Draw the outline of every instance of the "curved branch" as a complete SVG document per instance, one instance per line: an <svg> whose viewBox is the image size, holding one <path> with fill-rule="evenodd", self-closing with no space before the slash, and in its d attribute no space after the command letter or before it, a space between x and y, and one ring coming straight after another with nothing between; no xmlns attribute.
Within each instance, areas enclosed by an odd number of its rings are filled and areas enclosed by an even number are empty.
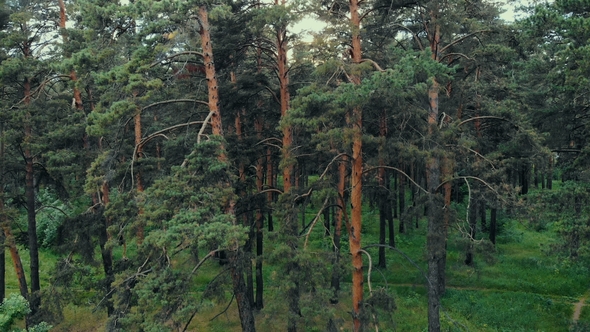
<svg viewBox="0 0 590 332"><path fill-rule="evenodd" d="M407 31L411 34L418 44L419 47L421 51L424 51L424 48L419 38L412 30L407 27L400 24L393 25L401 28Z"/></svg>
<svg viewBox="0 0 590 332"><path fill-rule="evenodd" d="M491 160L490 160L477 151L474 150L468 147L457 145L448 144L445 146L452 147L460 147L465 149L473 153L479 157L483 159L489 163L495 171L497 169Z"/></svg>
<svg viewBox="0 0 590 332"><path fill-rule="evenodd" d="M321 208L321 209L318 210L318 212L313 220L305 237L304 245L304 249L307 248L307 242L308 244L309 237L315 225L319 219L320 216L326 207L328 202L329 202L330 197L328 196L327 196Z"/></svg>
<svg viewBox="0 0 590 332"><path fill-rule="evenodd" d="M69 215L62 209L55 206L45 205L44 205L40 207L34 212L37 213L42 210L46 208L51 208L59 211L67 217L69 217Z"/></svg>
<svg viewBox="0 0 590 332"><path fill-rule="evenodd" d="M318 179L318 181L322 179L325 175L329 169L329 168L332 164L333 163L338 159L343 156L345 156L352 157L346 153L341 153L337 155L328 163L328 164L325 168L324 172L322 173Z"/></svg>
<svg viewBox="0 0 590 332"><path fill-rule="evenodd" d="M271 140L275 140L282 143L282 142L279 138L273 137L269 137L271 138L267 138L256 143L255 146L265 143L267 141Z"/></svg>
<svg viewBox="0 0 590 332"><path fill-rule="evenodd" d="M261 194L271 192L276 192L280 194L283 194L283 191L280 190L275 188L268 188L270 189L266 189L259 192L256 194Z"/></svg>
<svg viewBox="0 0 590 332"><path fill-rule="evenodd" d="M440 61L444 60L445 58L453 56L457 56L462 57L470 61L474 61L475 60L462 53L449 53L440 58Z"/></svg>
<svg viewBox="0 0 590 332"><path fill-rule="evenodd" d="M368 257L369 261L369 265L367 275L367 281L370 294L371 296L372 294L372 288L370 278L371 278L372 266L372 258L370 254L365 250L363 249L358 250L363 253Z"/></svg>
<svg viewBox="0 0 590 332"><path fill-rule="evenodd" d="M474 35L485 32L492 32L492 30L480 30L473 32L466 35L458 39L453 41L444 47L439 51L440 54L444 53L444 51L456 44L457 44Z"/></svg>
<svg viewBox="0 0 590 332"><path fill-rule="evenodd" d="M172 99L174 100L169 100L157 102L146 106L142 108L142 111L147 109L153 107L166 104L175 103L188 102L192 102L208 106L208 103L204 101L192 99Z"/></svg>
<svg viewBox="0 0 590 332"><path fill-rule="evenodd" d="M429 194L428 193L428 191L426 190L413 180L411 177L401 170L397 168L389 166L376 166L378 167L373 167L363 171L363 174L374 170L382 168L394 170L403 175L419 189L425 193Z"/></svg>
<svg viewBox="0 0 590 332"><path fill-rule="evenodd" d="M155 132L141 139L140 143L137 145L135 150L140 147L144 145L152 139L158 136L163 136L163 133L169 131L179 128L188 126L196 124L201 124L204 122L202 121L193 121L191 122L185 123L172 126Z"/></svg>
<svg viewBox="0 0 590 332"><path fill-rule="evenodd" d="M210 120L213 114L213 112L209 112L207 116L203 122L200 130L197 136L197 144L199 144L202 136L206 127Z"/></svg>
<svg viewBox="0 0 590 332"><path fill-rule="evenodd" d="M458 126L461 126L466 123L477 120L482 119L493 119L500 120L508 122L512 122L509 120L501 117L493 116L478 116L476 117L470 118L459 123Z"/></svg>
<svg viewBox="0 0 590 332"><path fill-rule="evenodd" d="M163 60L170 60L176 57L183 55L197 55L201 57L203 57L203 54L199 52L193 51L185 51L177 53L176 53L169 56L164 59ZM160 60L161 61L152 62L154 63L150 64L150 68L152 68L162 63L162 60Z"/></svg>
<svg viewBox="0 0 590 332"><path fill-rule="evenodd" d="M365 246L361 249L365 250L371 248L378 247L376 248L382 247L388 249L390 249L398 253L408 260L410 263L418 269L431 288L433 286L432 285L425 271L413 260L406 254L402 251L397 248L384 244L373 244Z"/></svg>
<svg viewBox="0 0 590 332"><path fill-rule="evenodd" d="M189 273L189 278L198 270L203 263L215 254L220 251L221 251L221 249L217 249L209 252L191 271L190 275Z"/></svg>
<svg viewBox="0 0 590 332"><path fill-rule="evenodd" d="M472 176L458 176L460 177L455 177L444 181L435 189L436 191L440 189L445 183L451 182L455 180L464 179L462 180L472 179L480 182L489 189L497 195L501 200L505 202L505 201L502 197L489 183L482 179L478 177Z"/></svg>
<svg viewBox="0 0 590 332"><path fill-rule="evenodd" d="M384 70L374 61L370 59L361 59L360 63L367 62L371 63L375 68L377 70L380 72L384 72Z"/></svg>

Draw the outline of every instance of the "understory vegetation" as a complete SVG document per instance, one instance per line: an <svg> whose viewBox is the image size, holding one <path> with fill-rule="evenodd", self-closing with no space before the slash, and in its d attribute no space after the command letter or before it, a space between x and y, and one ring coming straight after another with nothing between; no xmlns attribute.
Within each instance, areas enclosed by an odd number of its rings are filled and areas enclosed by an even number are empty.
<svg viewBox="0 0 590 332"><path fill-rule="evenodd" d="M590 276L587 266L571 259L558 250L564 240L560 235L560 221L536 216L551 215L551 211L537 207L531 212L531 207L524 203L523 209L513 213L504 211L498 216L499 230L495 247L489 243L487 232L479 232L476 247L477 262L472 266L465 266L464 261L465 236L462 232L467 222L460 219L450 227L447 251L447 290L443 298L442 330L449 331L586 331L590 323L590 308L584 306L579 320L574 324L572 317L575 305L590 289L587 281ZM419 218L417 225L408 228L406 233L396 235L396 251L387 251L387 269L376 267L377 250L373 248L366 249L373 258L369 283L365 283L365 291L386 294L385 306L371 320L371 324L378 324L380 331L423 331L427 325L425 218ZM105 312L99 309L102 295L89 288L83 278L91 277L95 271L89 270L67 289L58 289L57 293L67 292L71 302L64 307L62 323L56 325L51 331L101 331L105 329L107 318ZM221 290L214 297L202 300L200 308L188 330L222 331L241 331L238 311L231 292ZM286 329L285 304L280 291L283 281L278 266L267 264L264 273L266 292L266 308L256 313L257 328L263 331L281 330ZM347 308L351 305L345 301L328 307L318 307L316 301L327 294L303 294L308 297L302 310L308 321L309 331L325 331L331 318L346 330L350 329ZM210 291L216 279L227 278L227 268L212 260L203 265L195 277L190 292L199 293ZM367 243L378 243L378 212L366 202L363 212L366 221L363 233ZM330 246L323 235L324 230L321 219L311 233L308 247L309 255L317 255ZM50 277L58 258L50 249L42 249L43 287L53 288ZM7 292L14 294L19 292L13 270L7 270ZM554 194L538 188L522 199L549 197ZM306 211L306 221L311 221L317 214L317 206L309 206ZM115 260L123 260L121 247L114 251ZM345 293L349 292L350 279L344 278L343 287ZM136 250L136 246L131 244L126 248L130 252ZM556 181L554 190L559 190L562 184ZM542 222L544 226L540 230L535 222ZM267 252L271 257L274 250L270 247ZM6 256L6 265L12 264ZM364 272L370 272L368 263ZM458 210L466 208L463 203ZM323 274L330 269L324 267Z"/></svg>
<svg viewBox="0 0 590 332"><path fill-rule="evenodd" d="M546 331L587 331L590 257L590 89L590 6L588 0L558 0L520 5L483 0L130 0L0 0L0 248L0 329L28 330L141 332L234 331ZM295 25L305 20L319 24L315 30L295 34ZM520 15L505 15L508 7Z"/></svg>

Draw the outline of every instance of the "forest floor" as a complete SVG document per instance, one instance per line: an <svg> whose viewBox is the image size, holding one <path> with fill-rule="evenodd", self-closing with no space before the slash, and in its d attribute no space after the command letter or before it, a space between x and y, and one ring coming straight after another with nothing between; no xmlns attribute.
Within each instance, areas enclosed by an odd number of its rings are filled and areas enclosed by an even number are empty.
<svg viewBox="0 0 590 332"><path fill-rule="evenodd" d="M579 301L576 304L574 308L574 311L572 319L573 323L577 323L580 318L580 316L582 309L586 304L587 299L589 294L587 293L582 297L581 297Z"/></svg>

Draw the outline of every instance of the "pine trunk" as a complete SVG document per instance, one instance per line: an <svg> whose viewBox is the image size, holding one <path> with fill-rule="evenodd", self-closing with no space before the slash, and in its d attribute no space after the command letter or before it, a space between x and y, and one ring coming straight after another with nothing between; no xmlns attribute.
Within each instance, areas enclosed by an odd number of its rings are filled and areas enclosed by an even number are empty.
<svg viewBox="0 0 590 332"><path fill-rule="evenodd" d="M477 217L477 211L478 207L477 200L471 200L469 207L469 214L468 218L469 224L469 235L467 247L466 252L465 264L469 266L473 266L474 256L474 240L476 235Z"/></svg>
<svg viewBox="0 0 590 332"><path fill-rule="evenodd" d="M212 135L223 137L223 133L222 120L219 105L218 86L213 56L212 42L210 36L210 28L208 20L208 12L206 7L203 5L199 7L199 16L201 44L203 56L203 60L208 89L208 100L209 112L211 119ZM243 275L244 273L243 264L250 261L244 255L242 248L237 248L230 256L230 272L233 282L233 290L238 306L238 310L243 331L255 331L255 323L250 299L249 299ZM235 214L234 207L235 202L229 202L225 212ZM220 160L227 161L227 154L224 146L221 147Z"/></svg>
<svg viewBox="0 0 590 332"><path fill-rule="evenodd" d="M362 212L362 188L363 184L362 180L363 166L362 145L363 113L361 107L355 107L350 118L353 132L352 137L352 154L351 187L351 219L349 237L349 247L352 258L352 301L353 331L358 332L363 330L362 312L363 306L363 264L361 246ZM359 0L350 0L350 17L352 29L352 59L353 63L358 64L361 62L362 56L360 34ZM360 84L360 77L352 74L351 79L354 84Z"/></svg>
<svg viewBox="0 0 590 332"><path fill-rule="evenodd" d="M399 172L398 177L398 194L399 216L399 232L400 234L405 232L405 220L404 216L406 207L405 206L406 201L405 200L406 189L405 186L405 176ZM403 163L400 163L400 167L403 171Z"/></svg>
<svg viewBox="0 0 590 332"><path fill-rule="evenodd" d="M338 163L338 182L337 186L338 192L338 207L336 211L334 223L334 256L331 281L331 287L333 291L333 295L330 301L333 305L339 302L339 297L341 273L340 265L341 249L341 237L343 217L346 215L346 201L345 194L347 162L347 157L343 156L342 160Z"/></svg>
<svg viewBox="0 0 590 332"><path fill-rule="evenodd" d="M268 188L274 188L273 184L274 174L274 170L272 156L272 152L269 146L266 153L266 184ZM271 232L274 230L272 211L271 209L268 209L267 217L268 223L268 231ZM267 198L266 205L269 207L273 202L273 194L270 190L267 194Z"/></svg>
<svg viewBox="0 0 590 332"><path fill-rule="evenodd" d="M39 252L38 247L38 241L36 225L36 215L35 192L33 157L31 149L32 139L32 121L30 112L27 111L24 127L24 144L25 172L25 191L27 212L28 228L28 240L30 260L30 269L31 291L29 301L31 310L30 317L34 317L37 313L41 305L40 290ZM30 79L26 78L24 84L24 104L29 107L31 98L31 86ZM25 45L25 57L29 57L29 48Z"/></svg>
<svg viewBox="0 0 590 332"><path fill-rule="evenodd" d="M9 248L10 253L19 285L20 294L27 299L29 298L28 288L25 273L17 246L11 229L6 220L2 226L4 234L6 246Z"/></svg>
<svg viewBox="0 0 590 332"><path fill-rule="evenodd" d="M426 177L428 193L428 206L427 247L429 288L428 286L428 324L430 332L440 331L440 324L441 276L444 271L440 271L441 265L441 261L444 256L444 224L440 209L440 200L438 196L437 189L440 184L440 162L438 157L435 152L436 146L431 142L429 148L430 155L427 162L427 172ZM437 121L439 114L439 85L436 78L432 78L432 84L428 91L429 102L430 106L428 120L428 135L430 141L436 141L435 135L438 131ZM438 15L438 9L430 13L431 21L432 33L429 37L430 45L433 59L438 62L438 49L440 41L440 26L437 21Z"/></svg>
<svg viewBox="0 0 590 332"><path fill-rule="evenodd" d="M260 310L264 307L263 298L264 281L263 280L263 233L264 215L263 213L265 204L264 199L259 198L257 201L256 224L256 255L255 266L256 284L255 305L256 309ZM264 157L260 156L257 160L256 167L256 184L257 192L262 192L264 185ZM262 122L259 117L255 123L258 139L261 140L263 127Z"/></svg>
<svg viewBox="0 0 590 332"><path fill-rule="evenodd" d="M495 245L496 243L496 238L497 224L496 226L497 220L497 210L496 208L492 208L490 214L490 225L489 238L491 242Z"/></svg>
<svg viewBox="0 0 590 332"><path fill-rule="evenodd" d="M105 272L105 293L107 312L109 318L114 312L114 307L111 298L112 283L114 282L112 250L107 246L107 242L111 239L107 229L111 226L111 222L110 218L103 215L103 219L104 221L100 228L99 242L104 274ZM107 181L104 181L101 189L103 205L106 207L110 200L110 193Z"/></svg>
<svg viewBox="0 0 590 332"><path fill-rule="evenodd" d="M141 110L138 106L134 119L134 131L136 150L135 159L137 163L141 158L143 154L143 148L141 144L142 134ZM144 192L144 187L141 169L136 169L135 172L136 190L139 195ZM138 245L142 244L144 237L144 228L142 224L137 224L137 241ZM140 208L138 212L138 216L141 216L143 214L143 210ZM137 218L140 220L142 218Z"/></svg>

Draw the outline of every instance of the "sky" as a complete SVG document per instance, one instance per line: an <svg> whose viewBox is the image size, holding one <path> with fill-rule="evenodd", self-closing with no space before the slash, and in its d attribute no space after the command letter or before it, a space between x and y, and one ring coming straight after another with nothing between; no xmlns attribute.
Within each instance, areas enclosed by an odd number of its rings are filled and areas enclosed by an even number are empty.
<svg viewBox="0 0 590 332"><path fill-rule="evenodd" d="M300 33L306 30L309 31L320 31L324 25L323 23L309 17L303 19L293 26L291 31L295 33ZM514 8L522 3L528 3L528 0L522 0L510 1L510 3L506 0L499 0L499 2L504 3L504 7L506 11L499 16L506 21L512 22L519 17ZM312 40L311 36L304 36L304 41L310 41Z"/></svg>

